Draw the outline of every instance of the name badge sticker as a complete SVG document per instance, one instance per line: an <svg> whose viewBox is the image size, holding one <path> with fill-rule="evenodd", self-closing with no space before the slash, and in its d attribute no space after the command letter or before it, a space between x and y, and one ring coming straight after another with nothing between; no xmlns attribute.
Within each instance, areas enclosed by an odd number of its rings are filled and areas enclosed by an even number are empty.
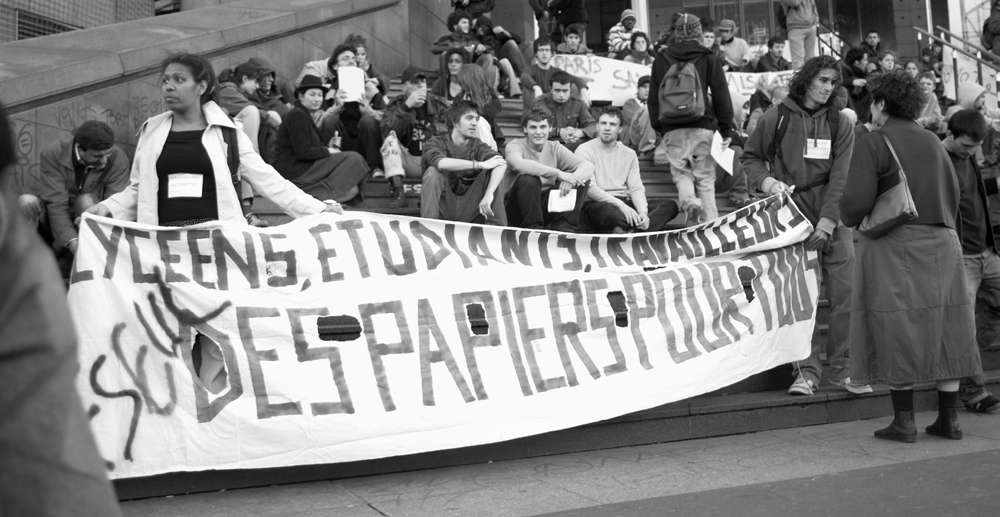
<svg viewBox="0 0 1000 517"><path fill-rule="evenodd" d="M169 174L168 185L168 198L199 198L202 196L204 175L182 173Z"/></svg>
<svg viewBox="0 0 1000 517"><path fill-rule="evenodd" d="M806 148L804 153L805 159L829 159L831 151L831 139L807 139Z"/></svg>

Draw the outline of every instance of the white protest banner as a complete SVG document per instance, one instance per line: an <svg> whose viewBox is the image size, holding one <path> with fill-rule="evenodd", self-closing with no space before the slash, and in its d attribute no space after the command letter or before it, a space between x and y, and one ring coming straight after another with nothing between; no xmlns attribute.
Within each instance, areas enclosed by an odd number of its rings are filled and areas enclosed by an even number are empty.
<svg viewBox="0 0 1000 517"><path fill-rule="evenodd" d="M621 106L629 99L635 97L639 78L651 74L651 67L639 64L601 57L582 55L566 55L558 54L553 57L552 65L588 81L589 96L592 101L609 101L616 106Z"/></svg>
<svg viewBox="0 0 1000 517"><path fill-rule="evenodd" d="M787 198L771 197L697 227L666 233L622 235L579 235L475 225L356 212L317 215L268 229L213 222L185 229L152 227L84 215L69 297L80 341L79 390L112 479L146 476L169 472L273 467L354 461L491 443L583 425L709 392L770 368L809 356L818 296L815 254L803 248L812 226ZM194 335L219 362L222 382L206 386L193 371L204 355L193 352Z"/></svg>

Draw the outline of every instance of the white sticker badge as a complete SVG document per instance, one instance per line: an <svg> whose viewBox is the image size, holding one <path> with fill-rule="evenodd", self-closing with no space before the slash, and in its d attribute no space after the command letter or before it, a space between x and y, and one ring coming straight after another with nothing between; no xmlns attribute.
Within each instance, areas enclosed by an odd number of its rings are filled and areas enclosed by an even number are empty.
<svg viewBox="0 0 1000 517"><path fill-rule="evenodd" d="M827 139L807 139L805 153L804 155L806 159L829 159L831 150L831 140Z"/></svg>
<svg viewBox="0 0 1000 517"><path fill-rule="evenodd" d="M169 175L168 188L168 198L199 198L202 196L204 176L198 174L176 173Z"/></svg>

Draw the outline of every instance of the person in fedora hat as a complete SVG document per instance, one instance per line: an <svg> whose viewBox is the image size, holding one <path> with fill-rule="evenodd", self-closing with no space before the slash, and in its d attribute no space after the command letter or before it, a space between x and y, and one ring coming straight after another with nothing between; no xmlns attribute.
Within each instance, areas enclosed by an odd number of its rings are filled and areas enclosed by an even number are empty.
<svg viewBox="0 0 1000 517"><path fill-rule="evenodd" d="M622 59L628 54L631 49L631 41L633 34L640 31L636 24L636 15L632 9L625 9L622 13L619 24L614 25L609 31L608 36L609 58Z"/></svg>
<svg viewBox="0 0 1000 517"><path fill-rule="evenodd" d="M276 157L275 168L287 179L304 191L320 199L331 199L338 202L361 201L363 184L370 170L361 155L352 151L340 151L340 135L335 135L328 143L321 135L313 120L313 114L321 109L329 89L318 76L306 75L295 90L296 101L279 128L276 143Z"/></svg>

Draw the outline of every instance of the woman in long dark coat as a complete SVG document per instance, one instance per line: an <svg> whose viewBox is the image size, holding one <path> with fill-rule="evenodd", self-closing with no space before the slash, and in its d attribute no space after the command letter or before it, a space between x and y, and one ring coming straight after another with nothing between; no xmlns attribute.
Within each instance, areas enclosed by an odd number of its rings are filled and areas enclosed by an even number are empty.
<svg viewBox="0 0 1000 517"><path fill-rule="evenodd" d="M870 81L872 122L883 127L860 138L855 146L849 176L840 203L842 223L856 227L871 211L878 196L897 184L899 167L882 135L892 144L906 177L919 217L874 240L859 234L856 251L850 331L851 353L851 378L860 383L886 383L890 385L895 418L888 427L875 431L875 437L910 443L916 441L912 388L914 382L937 381L939 418L925 430L930 434L959 440L962 435L957 419L959 379L982 371L975 338L974 304L967 292L961 244L957 233L959 221L959 185L950 159L936 136L915 123L925 100L915 79L901 71L884 74Z"/></svg>
<svg viewBox="0 0 1000 517"><path fill-rule="evenodd" d="M362 189L369 172L368 166L360 154L350 151L340 152L338 138L334 138L330 145L324 142L313 120L312 113L320 109L328 89L319 77L306 75L295 92L297 100L279 127L275 148L277 157L274 166L283 176L304 191L321 200L331 199L339 202L362 201Z"/></svg>

